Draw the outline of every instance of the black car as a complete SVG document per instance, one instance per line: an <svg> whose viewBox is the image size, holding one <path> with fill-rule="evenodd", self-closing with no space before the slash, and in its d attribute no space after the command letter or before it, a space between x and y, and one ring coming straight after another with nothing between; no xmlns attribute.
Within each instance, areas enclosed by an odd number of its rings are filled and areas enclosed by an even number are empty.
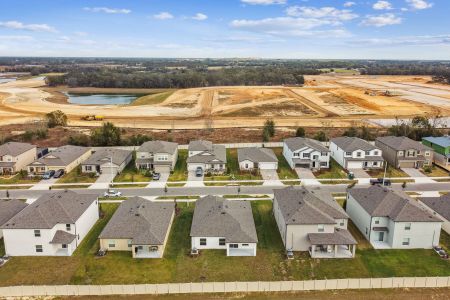
<svg viewBox="0 0 450 300"><path fill-rule="evenodd" d="M384 186L391 186L392 183L391 182L389 179L378 178L376 179L371 179L370 182L371 185L383 185L383 181L384 182Z"/></svg>
<svg viewBox="0 0 450 300"><path fill-rule="evenodd" d="M62 177L65 173L66 172L62 169L58 169L60 170L57 170L53 176L53 178L58 178Z"/></svg>

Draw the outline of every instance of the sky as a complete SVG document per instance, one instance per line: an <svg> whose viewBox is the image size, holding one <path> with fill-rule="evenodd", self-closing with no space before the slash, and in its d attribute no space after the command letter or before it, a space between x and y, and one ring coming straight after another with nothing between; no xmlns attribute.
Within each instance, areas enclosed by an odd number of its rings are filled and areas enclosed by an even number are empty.
<svg viewBox="0 0 450 300"><path fill-rule="evenodd" d="M0 56L140 57L213 58L277 58L300 59L393 59L450 60L450 0L355 0L349 1L323 0L107 0L0 0Z"/></svg>

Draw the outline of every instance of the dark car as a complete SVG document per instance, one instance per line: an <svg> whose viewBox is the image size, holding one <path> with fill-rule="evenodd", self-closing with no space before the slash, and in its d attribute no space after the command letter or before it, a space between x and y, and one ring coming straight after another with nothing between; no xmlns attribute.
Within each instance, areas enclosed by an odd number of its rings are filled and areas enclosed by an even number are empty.
<svg viewBox="0 0 450 300"><path fill-rule="evenodd" d="M201 167L197 167L195 173L196 177L202 177L203 175L203 169Z"/></svg>
<svg viewBox="0 0 450 300"><path fill-rule="evenodd" d="M54 170L50 170L48 171L44 174L42 178L47 180L48 179L52 178L55 174L55 171Z"/></svg>
<svg viewBox="0 0 450 300"><path fill-rule="evenodd" d="M153 173L152 178L152 179L156 181L160 179L161 175L160 173Z"/></svg>
<svg viewBox="0 0 450 300"><path fill-rule="evenodd" d="M371 179L370 182L371 185L383 185L383 181L384 182L384 186L391 186L392 183L391 182L389 179L378 178L376 179Z"/></svg>
<svg viewBox="0 0 450 300"><path fill-rule="evenodd" d="M65 173L66 172L62 169L58 169L60 170L57 170L53 176L53 178L58 178L62 177Z"/></svg>

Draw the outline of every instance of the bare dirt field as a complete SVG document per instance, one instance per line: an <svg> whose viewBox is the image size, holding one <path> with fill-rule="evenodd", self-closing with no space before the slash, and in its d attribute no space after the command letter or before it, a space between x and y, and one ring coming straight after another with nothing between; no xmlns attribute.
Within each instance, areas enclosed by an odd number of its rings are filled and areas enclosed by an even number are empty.
<svg viewBox="0 0 450 300"><path fill-rule="evenodd" d="M70 126L99 126L100 122L81 121L81 117L87 114L103 115L106 121L111 121L122 127L129 127L163 129L187 129L245 127L261 127L267 118L274 118L277 126L332 127L347 127L351 125L369 124L366 120L379 119L409 118L418 115L435 115L450 116L450 86L430 83L431 78L424 76L372 76L350 75L345 73L337 75L306 76L306 83L304 87L242 87L213 87L186 89L167 92L167 90L105 89L75 89L74 92L109 93L134 93L155 95L155 101L143 101L137 105L84 105L68 104L57 89L45 88L43 78L33 78L0 84L0 125L13 124L21 124L40 119L48 112L59 109L68 114Z"/></svg>

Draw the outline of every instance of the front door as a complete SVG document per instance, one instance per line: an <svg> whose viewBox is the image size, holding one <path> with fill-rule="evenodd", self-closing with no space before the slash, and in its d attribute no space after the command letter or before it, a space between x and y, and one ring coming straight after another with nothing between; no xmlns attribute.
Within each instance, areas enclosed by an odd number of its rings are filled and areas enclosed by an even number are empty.
<svg viewBox="0 0 450 300"><path fill-rule="evenodd" d="M384 232L379 232L379 237L378 241L382 242L383 240L384 242Z"/></svg>

